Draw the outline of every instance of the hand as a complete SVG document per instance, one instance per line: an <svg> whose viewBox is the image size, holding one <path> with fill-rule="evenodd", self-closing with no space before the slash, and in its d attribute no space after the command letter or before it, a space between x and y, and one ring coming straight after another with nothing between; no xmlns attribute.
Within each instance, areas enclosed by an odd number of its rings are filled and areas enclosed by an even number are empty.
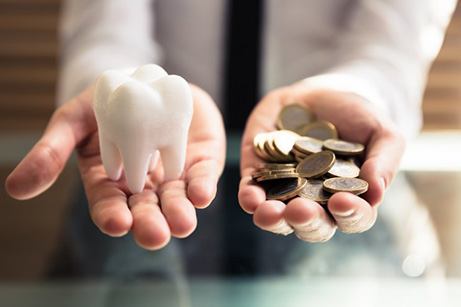
<svg viewBox="0 0 461 307"><path fill-rule="evenodd" d="M242 142L241 161L241 171L242 177L239 190L239 201L242 209L253 216L254 223L262 229L276 233L287 234L294 232L300 239L311 242L321 242L329 240L334 234L337 227L345 233L357 233L365 231L372 227L377 217L377 207L396 172L404 149L404 139L389 121L373 113L368 103L362 98L353 94L326 90L311 90L301 83L273 91L262 100L253 111L248 120ZM332 122L337 128L342 139L366 145L366 157L359 176L369 183L369 189L363 198L344 192L334 194L328 201L328 207L332 217L316 202L297 197L286 204L280 201L266 199L265 191L251 180L251 172L263 162L255 155L253 148L253 138L257 133L275 130L276 119L283 106L296 102L308 107L318 118Z"/></svg>
<svg viewBox="0 0 461 307"><path fill-rule="evenodd" d="M34 197L48 189L60 174L73 150L77 148L79 169L88 199L91 218L102 232L114 237L121 236L132 230L135 239L139 245L147 249L159 249L167 244L171 236L185 237L192 233L197 224L195 208L206 208L215 197L218 180L223 170L225 155L225 136L221 115L210 97L197 87L191 85L194 98L194 112L190 129L187 150L185 171L181 179L163 183L163 172L161 164L149 173L144 192L130 196L124 177L116 182L110 180L105 173L100 156L97 126L92 106L92 88L87 90L58 109L53 115L43 136L9 176L6 181L6 190L15 199L28 199Z"/></svg>

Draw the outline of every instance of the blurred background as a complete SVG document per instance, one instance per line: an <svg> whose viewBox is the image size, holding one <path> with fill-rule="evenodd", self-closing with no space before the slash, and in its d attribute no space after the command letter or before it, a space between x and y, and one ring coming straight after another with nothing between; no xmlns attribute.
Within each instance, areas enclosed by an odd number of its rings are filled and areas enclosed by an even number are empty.
<svg viewBox="0 0 461 307"><path fill-rule="evenodd" d="M4 182L7 175L40 135L54 109L55 84L58 74L58 56L57 30L60 0L0 0L0 182ZM430 73L423 106L424 124L422 135L410 146L402 166L415 190L418 202L428 207L436 226L449 276L461 276L461 162L456 159L456 146L461 135L461 8L458 4L441 52ZM78 174L74 163L68 166L58 181L49 191L33 200L25 202L14 201L7 196L3 188L0 192L0 280L37 280L44 277L56 251L63 224L69 212L69 206Z"/></svg>

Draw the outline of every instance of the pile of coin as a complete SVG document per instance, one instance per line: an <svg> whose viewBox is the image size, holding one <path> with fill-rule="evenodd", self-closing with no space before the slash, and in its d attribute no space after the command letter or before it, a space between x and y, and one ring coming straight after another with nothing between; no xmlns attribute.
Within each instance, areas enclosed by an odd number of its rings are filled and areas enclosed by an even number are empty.
<svg viewBox="0 0 461 307"><path fill-rule="evenodd" d="M253 141L255 153L266 162L252 173L252 178L265 189L267 198L286 201L298 196L312 200L325 205L332 194L338 192L348 192L359 195L368 191L368 182L358 178L360 172L361 158L365 148L362 144L354 143L338 139L338 133L335 126L330 122L316 119L309 109L299 104L291 104L284 107L279 114L276 125L279 130L257 134Z"/></svg>

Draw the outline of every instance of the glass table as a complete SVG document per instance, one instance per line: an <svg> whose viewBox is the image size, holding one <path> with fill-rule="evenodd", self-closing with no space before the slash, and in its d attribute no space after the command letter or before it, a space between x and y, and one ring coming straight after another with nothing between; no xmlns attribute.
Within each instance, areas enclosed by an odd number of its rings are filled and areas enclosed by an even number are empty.
<svg viewBox="0 0 461 307"><path fill-rule="evenodd" d="M185 258L185 270L178 275L133 274L125 272L142 272L144 267L155 269L170 266L169 262L152 261L128 238L114 239L120 245L107 247L96 242L100 249L89 255L96 268L106 267L89 277L56 278L33 282L16 282L0 281L0 306L14 307L135 306L224 306L278 306L339 306L343 307L396 306L461 306L461 271L459 241L461 210L460 199L461 146L459 133L425 133L410 145L403 160L401 175L397 178L387 196L387 201L380 216L385 216L387 212L399 213L390 225L379 222L371 231L357 235L337 234L329 244L300 244L293 236L286 238L262 232L252 224L251 217L243 213L236 203L235 183L228 176L238 177L238 159L239 137L229 135L227 172L221 183L223 192L217 198L221 205L228 205L233 209L224 213L232 216L223 220L223 213L215 214L220 206L212 206L205 211L199 211L199 228L189 239L174 241L170 245L182 248L179 254ZM414 242L407 241L408 234L431 222L429 216L404 209L408 203L423 203L434 220L441 245L434 244L436 238L419 231ZM401 234L397 241L384 235L388 229ZM95 254L118 255L109 260L91 258ZM166 260L171 261L178 255L166 248ZM415 219L420 222L411 231L408 226ZM437 265L439 258L445 259L445 265ZM453 278L443 278L445 269ZM85 229L93 227L89 219ZM396 258L397 250L404 258ZM122 252L133 249L133 254ZM302 259L305 255L309 256L307 262ZM88 215L85 207L81 214Z"/></svg>
<svg viewBox="0 0 461 307"><path fill-rule="evenodd" d="M180 284L163 282L129 281L125 282L103 281L61 282L34 284L0 284L0 298L2 306L15 307L83 307L120 307L124 306L137 307L145 306L184 307L192 306L197 307L237 307L242 306L255 307L306 306L381 307L438 306L450 307L460 306L461 298L461 279L437 280L430 281L406 279L370 279L324 278L290 279L276 278L266 279L192 279Z"/></svg>

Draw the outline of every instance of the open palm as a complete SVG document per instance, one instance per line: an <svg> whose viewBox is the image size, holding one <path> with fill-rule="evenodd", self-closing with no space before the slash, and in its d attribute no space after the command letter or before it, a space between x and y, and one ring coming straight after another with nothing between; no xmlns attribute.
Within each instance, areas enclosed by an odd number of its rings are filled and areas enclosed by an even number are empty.
<svg viewBox="0 0 461 307"><path fill-rule="evenodd" d="M161 163L148 174L145 187L141 193L132 195L128 190L124 176L118 181L111 181L106 175L100 157L96 123L92 107L92 88L87 90L58 109L53 115L43 136L6 180L6 188L10 195L18 199L29 199L41 193L51 186L60 174L73 150L77 148L79 167L88 200L91 218L101 231L112 236L122 236L131 230L137 243L147 249L158 249L167 244L171 236L186 237L194 230L197 224L195 208L205 208L214 199L218 180L223 170L225 155L225 137L221 116L210 97L197 87L192 86L194 101L194 111L188 139L185 172L179 180L164 182Z"/></svg>
<svg viewBox="0 0 461 307"><path fill-rule="evenodd" d="M385 191L397 171L400 159L403 153L404 143L403 137L396 131L391 122L375 113L364 99L353 94L326 90L311 90L300 83L274 91L265 97L253 111L247 123L242 144L241 172L242 176L239 192L239 201L243 210L253 215L254 223L262 229L276 233L288 234L294 231L299 238L311 242L319 242L328 240L334 235L336 228L348 233L362 232L373 226L377 216L377 206L381 201ZM253 138L257 133L274 130L277 117L282 107L295 102L300 103L308 107L318 118L332 122L336 127L342 139L365 144L367 148L365 160L359 176L369 182L369 190L362 198L349 193L335 193L327 203L331 216L317 202L297 197L286 204L276 200L267 200L264 190L252 182L251 173L262 162L253 152Z"/></svg>

